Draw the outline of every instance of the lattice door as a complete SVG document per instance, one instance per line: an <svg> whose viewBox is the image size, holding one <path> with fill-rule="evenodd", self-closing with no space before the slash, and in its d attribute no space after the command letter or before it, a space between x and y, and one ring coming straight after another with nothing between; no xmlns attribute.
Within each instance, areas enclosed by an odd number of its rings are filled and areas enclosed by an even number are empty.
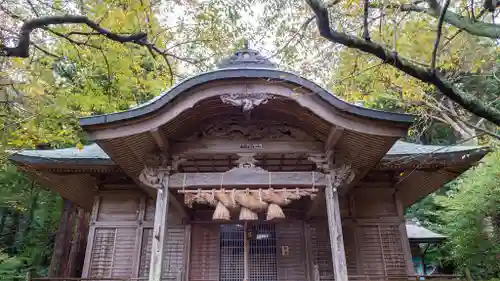
<svg viewBox="0 0 500 281"><path fill-rule="evenodd" d="M239 224L227 224L220 227L220 258L219 275L221 281L240 281L244 280L253 281L277 281L278 279L276 258L277 260L276 238L275 225L271 224L249 224L245 225Z"/></svg>

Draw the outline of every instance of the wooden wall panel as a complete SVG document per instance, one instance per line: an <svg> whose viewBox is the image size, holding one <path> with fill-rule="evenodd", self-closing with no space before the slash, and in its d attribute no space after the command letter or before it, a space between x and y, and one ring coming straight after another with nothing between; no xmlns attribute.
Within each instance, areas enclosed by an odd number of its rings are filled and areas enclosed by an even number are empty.
<svg viewBox="0 0 500 281"><path fill-rule="evenodd" d="M356 188L353 190L354 206L354 212L357 218L375 218L391 216L397 216L397 207L394 198L394 188L370 188Z"/></svg>
<svg viewBox="0 0 500 281"><path fill-rule="evenodd" d="M116 228L116 237L111 277L129 277L133 275L133 267L134 257L136 256L135 251L136 228Z"/></svg>
<svg viewBox="0 0 500 281"><path fill-rule="evenodd" d="M115 245L116 233L116 229L112 228L102 228L100 229L96 229L93 241L93 248L91 253L89 269L89 277L110 277L112 268Z"/></svg>
<svg viewBox="0 0 500 281"><path fill-rule="evenodd" d="M330 281L334 280L334 276L333 269L331 249L328 229L328 225L326 220L317 221L311 222L310 227L310 236L312 256L312 271L313 281Z"/></svg>
<svg viewBox="0 0 500 281"><path fill-rule="evenodd" d="M139 206L140 196L136 193L119 192L119 191L115 193L110 193L103 195L100 201L99 212L98 211L97 221L137 221Z"/></svg>
<svg viewBox="0 0 500 281"><path fill-rule="evenodd" d="M180 224L174 224L169 222L169 227L167 233L167 237L165 242L164 253L164 258L162 279L167 281L172 280L181 280L184 270L184 261L185 257L184 253L185 243L185 226Z"/></svg>
<svg viewBox="0 0 500 281"><path fill-rule="evenodd" d="M355 234L355 227L351 224L343 224L343 233L344 247L345 251L348 275L357 275L358 269L357 254L357 250L356 246L357 244Z"/></svg>
<svg viewBox="0 0 500 281"><path fill-rule="evenodd" d="M402 246L403 241L399 231L399 225L381 224L376 224L374 225L366 225L358 226L359 238L358 242L360 246L359 250L361 257L361 261L363 269L362 274L407 275L407 267L404 250Z"/></svg>
<svg viewBox="0 0 500 281"><path fill-rule="evenodd" d="M154 215L155 211L156 203L154 199L148 198L147 202L146 200L145 220L146 221L154 221ZM169 204L169 213L171 208L171 207Z"/></svg>
<svg viewBox="0 0 500 281"><path fill-rule="evenodd" d="M381 238L379 234L378 225L370 225L368 226L359 226L357 230L359 237L358 241L359 245L359 250L362 266L363 266L361 274L373 275L382 275L386 274L384 267L384 258L382 250Z"/></svg>
<svg viewBox="0 0 500 281"><path fill-rule="evenodd" d="M192 231L191 260L189 274L189 281L218 281L219 277L218 267L219 259L219 225L213 224L194 224L192 227Z"/></svg>
<svg viewBox="0 0 500 281"><path fill-rule="evenodd" d="M142 277L142 278L150 276L149 275L150 266L151 254L152 245L153 229L151 228L144 228L143 233L143 239L141 244L141 248L139 266L139 272L138 277Z"/></svg>
<svg viewBox="0 0 500 281"><path fill-rule="evenodd" d="M303 226L301 221L295 220L297 221L287 221L276 225L276 233L278 252L278 274L279 280L286 281L303 281L307 279L306 268L306 258L305 249L303 243L304 239L303 232ZM281 252L281 246L287 246L289 250L288 256L284 256Z"/></svg>
<svg viewBox="0 0 500 281"><path fill-rule="evenodd" d="M378 227L380 232L382 242L382 246L386 268L387 273L390 274L405 275L407 272L407 268L404 251L402 244L405 241L402 241L403 238L400 234L399 225L382 225Z"/></svg>

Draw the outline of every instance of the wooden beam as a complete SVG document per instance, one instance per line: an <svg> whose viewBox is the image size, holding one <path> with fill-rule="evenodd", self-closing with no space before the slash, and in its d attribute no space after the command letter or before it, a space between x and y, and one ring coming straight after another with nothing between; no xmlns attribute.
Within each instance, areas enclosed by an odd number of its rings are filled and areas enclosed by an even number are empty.
<svg viewBox="0 0 500 281"><path fill-rule="evenodd" d="M323 143L316 141L281 141L257 140L253 141L245 140L202 140L194 142L185 142L177 143L172 145L172 155L183 157L204 154L208 155L217 154L255 153L270 153L274 154L285 153L322 153Z"/></svg>
<svg viewBox="0 0 500 281"><path fill-rule="evenodd" d="M337 143L340 139L344 131L344 128L337 126L333 126L330 130L326 141L324 144L324 150L325 152L334 148Z"/></svg>
<svg viewBox="0 0 500 281"><path fill-rule="evenodd" d="M329 183L325 189L326 204L327 208L328 222L329 232L331 248L334 277L335 281L348 281L347 268L344 246L342 228L339 205L339 202L337 190Z"/></svg>
<svg viewBox="0 0 500 281"><path fill-rule="evenodd" d="M201 188L205 187L210 188L224 186L232 188L261 187L284 187L293 188L298 186L319 187L324 187L326 184L325 174L318 172L278 172L256 171L244 168L236 168L224 173L178 173L171 176L169 183L169 188L173 189L190 188Z"/></svg>
<svg viewBox="0 0 500 281"><path fill-rule="evenodd" d="M168 209L170 193L168 190L168 185L169 177L167 174L162 181L162 188L157 191L155 212L153 232L149 278L150 281L161 281L162 271L163 267L164 249L168 226Z"/></svg>
<svg viewBox="0 0 500 281"><path fill-rule="evenodd" d="M155 141L158 147L163 153L168 154L169 150L169 143L168 139L164 136L159 128L156 128L149 131Z"/></svg>

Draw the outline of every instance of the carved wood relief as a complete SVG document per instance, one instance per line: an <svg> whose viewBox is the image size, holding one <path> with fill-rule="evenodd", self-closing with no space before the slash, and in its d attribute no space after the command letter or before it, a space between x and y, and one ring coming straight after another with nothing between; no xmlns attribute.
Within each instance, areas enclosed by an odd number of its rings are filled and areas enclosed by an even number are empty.
<svg viewBox="0 0 500 281"><path fill-rule="evenodd" d="M220 96L222 103L229 104L234 106L241 107L244 114L248 120L250 117L250 111L261 104L266 104L269 100L274 98L275 96L269 93L227 93Z"/></svg>
<svg viewBox="0 0 500 281"><path fill-rule="evenodd" d="M317 141L316 139L302 130L288 125L281 122L277 122L260 120L250 120L252 121L239 120L235 118L210 124L200 129L201 130L182 141L196 141L202 139L207 139L212 140L216 139L233 140L266 140L289 141Z"/></svg>

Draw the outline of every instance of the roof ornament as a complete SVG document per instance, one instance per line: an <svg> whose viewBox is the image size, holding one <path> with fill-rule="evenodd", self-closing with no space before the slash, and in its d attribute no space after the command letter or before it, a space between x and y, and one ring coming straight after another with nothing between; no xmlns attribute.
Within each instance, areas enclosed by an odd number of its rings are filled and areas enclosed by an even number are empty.
<svg viewBox="0 0 500 281"><path fill-rule="evenodd" d="M257 51L249 48L249 41L246 39L244 39L244 44L243 49L237 50L234 54L227 58L221 61L218 65L218 69L225 68L251 68L249 67L258 68L276 68L276 65L271 62L271 61L262 55Z"/></svg>
<svg viewBox="0 0 500 281"><path fill-rule="evenodd" d="M257 106L262 104L266 104L269 100L274 98L273 94L267 93L262 93L256 92L254 93L229 93L220 95L220 98L223 103L228 104L239 107L241 107L244 115L247 119L250 119L250 115L252 110Z"/></svg>

